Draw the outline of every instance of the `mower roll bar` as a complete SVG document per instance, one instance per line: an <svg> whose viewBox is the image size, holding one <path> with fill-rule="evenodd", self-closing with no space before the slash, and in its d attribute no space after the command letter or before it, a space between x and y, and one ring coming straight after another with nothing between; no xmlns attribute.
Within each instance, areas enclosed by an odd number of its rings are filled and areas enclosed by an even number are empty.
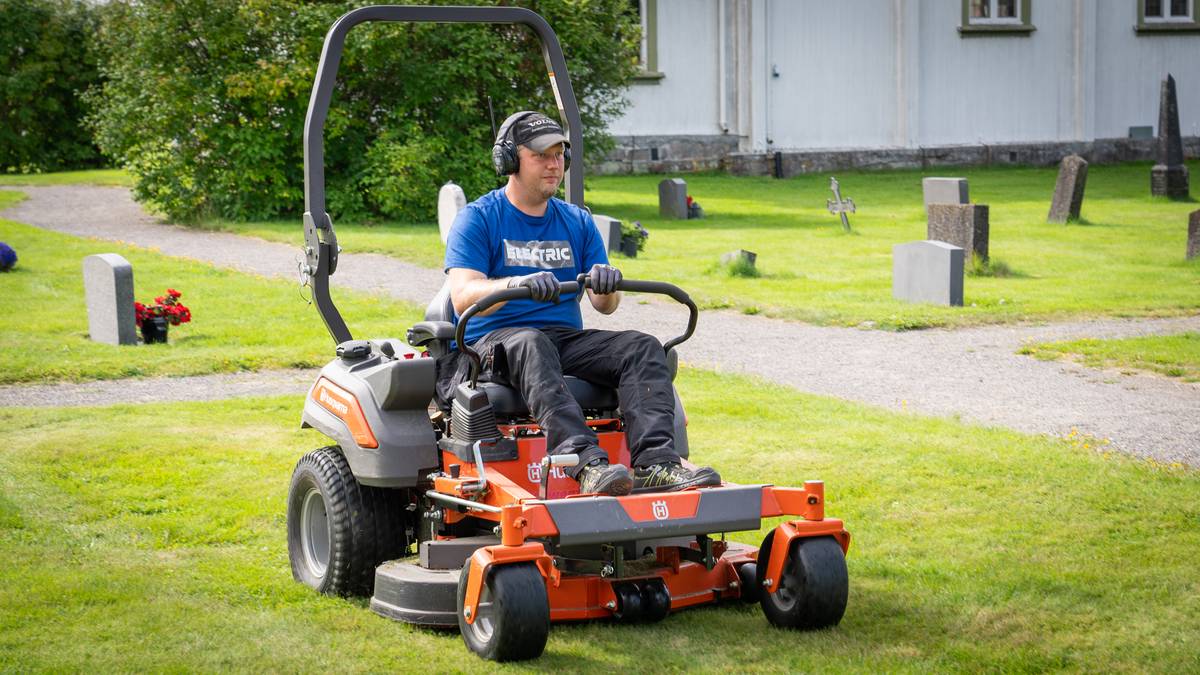
<svg viewBox="0 0 1200 675"><path fill-rule="evenodd" d="M473 388L476 384L478 375L482 367L480 355L465 343L466 326L472 317L501 302L531 297L532 289L525 287L503 289L490 294L475 302L463 312L458 321L455 334L455 343L471 360L472 364L470 381ZM616 290L632 292L651 293L666 295L689 308L689 318L686 331L681 335L667 341L663 346L665 352L669 352L676 346L690 338L693 334L698 321L698 308L685 291L677 286L666 282L631 280L621 280ZM582 293L583 289L590 287L586 274L581 274L577 281L560 282L560 293Z"/></svg>
<svg viewBox="0 0 1200 675"><path fill-rule="evenodd" d="M339 248L331 219L326 211L323 131L332 97L346 36L351 28L366 21L407 22L521 24L530 28L540 40L552 91L572 148L572 167L566 173L566 200L583 208L583 165L584 149L580 116L563 53L555 33L541 16L528 9L513 7L418 7L386 5L359 8L349 12L335 21L326 36L317 69L304 126L304 195L305 271L311 281L313 298L323 321L337 344L349 340L352 336L329 294L329 277L336 271Z"/></svg>

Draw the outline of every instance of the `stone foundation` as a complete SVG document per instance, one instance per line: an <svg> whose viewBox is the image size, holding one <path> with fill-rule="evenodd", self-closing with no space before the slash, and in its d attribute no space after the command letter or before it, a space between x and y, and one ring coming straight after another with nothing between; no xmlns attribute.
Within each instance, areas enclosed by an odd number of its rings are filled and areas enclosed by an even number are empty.
<svg viewBox="0 0 1200 675"><path fill-rule="evenodd" d="M1092 163L1104 164L1121 162L1154 160L1157 139L1117 138L1083 142L1009 143L989 145L964 145L915 148L782 150L780 166L783 178L799 174L857 169L926 169L934 167L1007 165L1056 166L1064 156L1075 153ZM775 175L775 153L738 153L736 136L616 136L617 148L599 164L589 164L589 172L597 174L668 173L722 169L733 175ZM1183 138L1185 157L1200 158L1200 136Z"/></svg>

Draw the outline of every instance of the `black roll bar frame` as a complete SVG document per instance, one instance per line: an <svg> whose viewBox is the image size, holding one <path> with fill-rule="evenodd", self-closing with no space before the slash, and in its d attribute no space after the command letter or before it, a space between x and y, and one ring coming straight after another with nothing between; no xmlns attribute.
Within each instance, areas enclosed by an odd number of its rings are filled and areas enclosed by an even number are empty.
<svg viewBox="0 0 1200 675"><path fill-rule="evenodd" d="M421 7L386 5L365 7L350 11L334 22L326 36L317 70L304 125L304 223L306 273L311 280L313 302L336 344L352 339L351 334L329 294L329 277L336 271L339 249L331 218L326 211L323 133L346 37L351 28L366 22L407 22L521 24L530 28L540 40L544 59L560 117L571 144L572 166L566 173L566 201L583 208L583 139L578 107L562 50L555 33L541 16L528 9L512 7Z"/></svg>

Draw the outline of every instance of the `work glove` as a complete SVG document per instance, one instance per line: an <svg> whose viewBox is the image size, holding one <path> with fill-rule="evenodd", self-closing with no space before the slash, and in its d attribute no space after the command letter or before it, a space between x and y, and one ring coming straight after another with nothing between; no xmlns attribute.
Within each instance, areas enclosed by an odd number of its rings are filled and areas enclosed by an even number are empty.
<svg viewBox="0 0 1200 675"><path fill-rule="evenodd" d="M588 279L590 283L590 287L594 293L601 295L611 294L617 290L618 286L622 279L622 274L618 268L604 264L594 264L588 275Z"/></svg>
<svg viewBox="0 0 1200 675"><path fill-rule="evenodd" d="M557 302L560 292L560 283L553 273L546 271L509 278L507 288L527 287L531 289L531 299L540 302Z"/></svg>

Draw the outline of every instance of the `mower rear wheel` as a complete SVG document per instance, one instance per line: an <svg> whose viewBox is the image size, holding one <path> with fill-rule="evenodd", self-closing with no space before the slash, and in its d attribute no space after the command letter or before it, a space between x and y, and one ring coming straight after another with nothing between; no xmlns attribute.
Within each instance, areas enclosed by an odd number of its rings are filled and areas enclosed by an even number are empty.
<svg viewBox="0 0 1200 675"><path fill-rule="evenodd" d="M399 491L360 486L339 447L329 446L309 453L298 461L291 480L287 511L289 556L294 578L322 593L336 595L369 594L373 587L375 567L382 562L402 555L407 545L403 515L404 501Z"/></svg>
<svg viewBox="0 0 1200 675"><path fill-rule="evenodd" d="M535 565L531 563L512 563L491 568L481 594L474 623L468 623L464 611L470 564L469 559L461 571L457 595L459 628L467 647L482 658L497 661L513 661L537 658L544 651L550 626L550 614L545 581Z"/></svg>
<svg viewBox="0 0 1200 675"><path fill-rule="evenodd" d="M791 544L776 591L771 594L760 588L760 603L767 618L773 625L789 629L812 630L833 626L840 622L846 607L848 596L848 574L843 550L833 537L798 538ZM757 572L760 577L766 568L766 561L760 559ZM769 539L761 550L769 550Z"/></svg>

